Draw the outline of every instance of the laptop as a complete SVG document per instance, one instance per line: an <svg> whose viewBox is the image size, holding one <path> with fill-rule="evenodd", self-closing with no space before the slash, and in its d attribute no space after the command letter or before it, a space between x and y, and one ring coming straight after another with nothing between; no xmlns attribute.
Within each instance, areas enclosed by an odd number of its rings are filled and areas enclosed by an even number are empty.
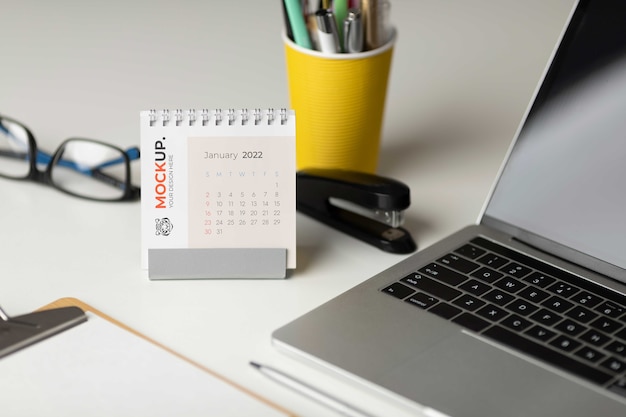
<svg viewBox="0 0 626 417"><path fill-rule="evenodd" d="M621 0L581 0L575 7L478 221L369 279L272 333L274 345L408 405L415 402L452 416L626 416L626 3Z"/></svg>

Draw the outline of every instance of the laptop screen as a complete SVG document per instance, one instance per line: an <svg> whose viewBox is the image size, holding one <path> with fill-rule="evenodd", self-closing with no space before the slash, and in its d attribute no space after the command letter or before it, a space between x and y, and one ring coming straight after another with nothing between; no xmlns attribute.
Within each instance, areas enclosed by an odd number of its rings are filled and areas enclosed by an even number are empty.
<svg viewBox="0 0 626 417"><path fill-rule="evenodd" d="M539 248L555 250L558 255L617 278L626 281L626 0L599 0L581 3L574 14L544 81L530 110L486 208L483 222L494 225Z"/></svg>

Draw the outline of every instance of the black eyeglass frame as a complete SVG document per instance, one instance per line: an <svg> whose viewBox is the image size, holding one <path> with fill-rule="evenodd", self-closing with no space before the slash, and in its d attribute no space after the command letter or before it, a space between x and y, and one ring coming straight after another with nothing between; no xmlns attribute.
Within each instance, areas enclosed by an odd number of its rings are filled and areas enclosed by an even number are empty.
<svg viewBox="0 0 626 417"><path fill-rule="evenodd" d="M68 138L62 142L53 154L49 155L39 149L34 136L29 128L22 123L11 118L0 115L0 125L3 120L18 125L24 129L27 135L28 145L28 155L29 170L28 174L22 177L11 176L0 173L0 177L15 180L30 180L41 184L48 185L64 193L80 198L96 201L110 202L131 201L140 199L140 188L131 183L131 160L139 159L140 152L138 147L132 147L125 151L118 147L98 140L83 138ZM124 190L123 195L118 198L110 199L102 199L78 194L59 186L53 180L51 173L54 165L57 165L62 156L62 153L67 143L73 141L78 141L96 143L119 151L123 158L125 174L125 182L112 178L101 172L99 173L97 178L103 181L108 182ZM46 169L42 171L36 167L38 163L43 164L47 164ZM44 155L50 160L43 162L38 162L40 155Z"/></svg>

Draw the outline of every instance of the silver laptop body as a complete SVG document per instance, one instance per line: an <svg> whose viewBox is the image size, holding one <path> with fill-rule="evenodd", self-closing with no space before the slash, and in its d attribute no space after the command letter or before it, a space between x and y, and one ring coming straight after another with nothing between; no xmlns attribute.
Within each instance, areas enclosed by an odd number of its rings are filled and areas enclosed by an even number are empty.
<svg viewBox="0 0 626 417"><path fill-rule="evenodd" d="M277 347L311 361L374 390L409 404L414 401L453 416L625 416L626 408L626 4L620 0L590 0L577 5L483 211L479 224L470 226L404 260L274 332L273 341Z"/></svg>

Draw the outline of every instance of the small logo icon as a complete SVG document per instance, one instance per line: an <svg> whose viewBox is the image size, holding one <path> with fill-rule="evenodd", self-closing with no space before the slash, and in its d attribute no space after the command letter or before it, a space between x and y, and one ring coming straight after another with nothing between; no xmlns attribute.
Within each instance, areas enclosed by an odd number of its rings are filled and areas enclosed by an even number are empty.
<svg viewBox="0 0 626 417"><path fill-rule="evenodd" d="M154 233L158 236L160 235L163 236L169 236L173 228L173 225L169 218L162 218L160 219L155 219L156 233Z"/></svg>

